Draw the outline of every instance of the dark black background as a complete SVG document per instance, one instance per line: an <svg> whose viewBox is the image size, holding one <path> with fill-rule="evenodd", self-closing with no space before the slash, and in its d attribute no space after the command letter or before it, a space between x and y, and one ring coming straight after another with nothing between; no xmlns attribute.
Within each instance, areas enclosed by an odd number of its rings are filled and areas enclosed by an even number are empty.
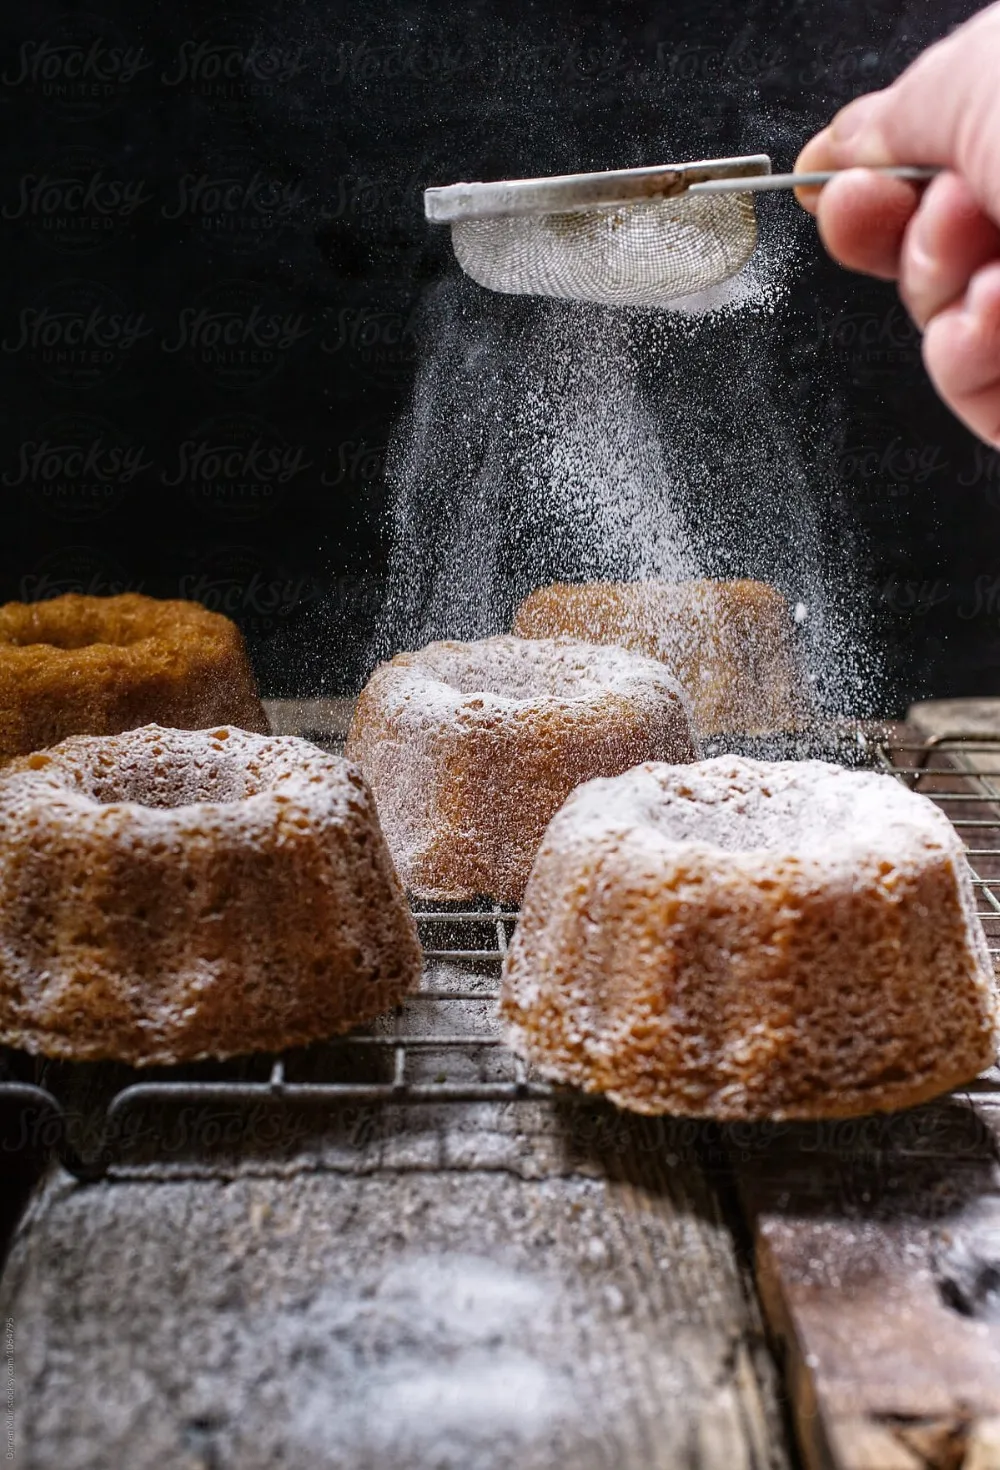
<svg viewBox="0 0 1000 1470"><path fill-rule="evenodd" d="M408 400L421 346L420 302L454 267L446 234L423 223L420 194L426 184L769 150L777 168L790 168L799 144L851 96L890 80L922 47L976 9L975 5L817 0L770 3L511 3L160 5L105 1L95 8L37 4L6 8L0 75L2 274L0 482L0 598L38 598L66 590L194 596L231 613L245 627L266 693L353 689L366 674L390 550L386 448ZM886 660L870 703L891 712L916 695L993 692L1000 667L1000 456L982 451L937 402L920 366L919 343L888 287L842 274L809 239L787 298L765 331L801 423L804 462L825 450L815 486L834 576L840 546ZM205 337L223 321L244 340L220 352ZM216 473L211 455L222 444L253 453ZM94 338L82 349L66 341L88 323Z"/></svg>

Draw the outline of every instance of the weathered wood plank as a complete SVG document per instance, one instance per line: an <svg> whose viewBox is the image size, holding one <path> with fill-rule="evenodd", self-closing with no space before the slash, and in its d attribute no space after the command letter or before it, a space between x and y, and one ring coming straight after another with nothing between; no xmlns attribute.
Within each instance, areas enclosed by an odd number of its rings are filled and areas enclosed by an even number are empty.
<svg viewBox="0 0 1000 1470"><path fill-rule="evenodd" d="M0 1290L0 1314L17 1325L17 1464L39 1470L129 1469L268 1470L276 1464L358 1470L386 1466L464 1470L572 1466L581 1470L782 1470L787 1465L778 1390L753 1299L747 1294L728 1224L708 1177L690 1161L664 1166L662 1143L638 1125L613 1120L611 1131L589 1130L596 1178L578 1172L528 1180L504 1171L383 1171L367 1176L309 1172L218 1180L131 1180L84 1187L50 1176L21 1225Z"/></svg>
<svg viewBox="0 0 1000 1470"><path fill-rule="evenodd" d="M742 1197L753 1230L758 1288L769 1325L782 1347L788 1388L802 1452L809 1470L884 1470L891 1466L965 1470L970 1462L997 1469L994 1426L1000 1405L1000 1113L989 1099L969 1096L890 1118L811 1129L802 1127L777 1130L736 1163Z"/></svg>

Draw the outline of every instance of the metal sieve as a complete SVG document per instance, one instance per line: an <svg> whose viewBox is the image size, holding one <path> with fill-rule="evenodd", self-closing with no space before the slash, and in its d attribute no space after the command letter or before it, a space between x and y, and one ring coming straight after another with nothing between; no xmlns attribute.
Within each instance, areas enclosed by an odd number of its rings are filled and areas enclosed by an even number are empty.
<svg viewBox="0 0 1000 1470"><path fill-rule="evenodd" d="M726 280L746 265L758 243L754 193L826 183L835 173L772 174L770 157L763 154L683 164L490 183L461 183L424 191L425 216L433 222L450 223L454 252L464 272L487 289L507 293L538 295L610 305L655 307ZM893 177L925 181L937 171L929 168L894 167L877 170Z"/></svg>

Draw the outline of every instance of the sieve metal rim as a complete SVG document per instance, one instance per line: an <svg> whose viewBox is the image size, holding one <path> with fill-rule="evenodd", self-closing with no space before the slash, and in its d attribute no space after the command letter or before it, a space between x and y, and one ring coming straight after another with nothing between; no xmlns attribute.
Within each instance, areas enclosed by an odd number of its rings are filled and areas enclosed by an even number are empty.
<svg viewBox="0 0 1000 1470"><path fill-rule="evenodd" d="M491 182L462 182L447 186L428 188L424 193L425 217L432 222L445 223L511 216L526 216L565 213L675 197L686 193L692 186L717 180L734 180L771 174L771 161L767 153L737 157L621 170Z"/></svg>

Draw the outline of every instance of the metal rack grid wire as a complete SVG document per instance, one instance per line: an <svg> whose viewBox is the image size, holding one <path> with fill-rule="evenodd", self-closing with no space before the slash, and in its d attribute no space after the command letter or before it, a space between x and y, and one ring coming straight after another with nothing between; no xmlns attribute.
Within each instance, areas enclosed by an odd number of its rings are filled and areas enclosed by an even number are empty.
<svg viewBox="0 0 1000 1470"><path fill-rule="evenodd" d="M147 1078L134 1069L107 1102L97 1147L83 1153L72 1141L58 1080L68 1065L6 1053L8 1080L0 1073L0 1100L16 1101L46 1122L43 1131L66 1168L83 1181L102 1177L115 1160L131 1114L150 1105L251 1106L258 1104L308 1105L506 1103L546 1100L563 1091L533 1075L525 1062L506 1047L496 1010L502 965L518 912L485 903L482 907L413 909L425 957L420 987L392 1011L332 1042L268 1058L260 1057L189 1067L159 1068ZM9 1076L12 1062L21 1076Z"/></svg>
<svg viewBox="0 0 1000 1470"><path fill-rule="evenodd" d="M948 817L963 841L969 863L978 916L982 921L994 967L1000 971L1000 737L958 734L935 736L921 742L877 742L874 748L878 767L933 800Z"/></svg>
<svg viewBox="0 0 1000 1470"><path fill-rule="evenodd" d="M0 1099L16 1102L48 1120L48 1141L65 1166L80 1179L99 1179L113 1163L130 1112L156 1104L290 1105L512 1103L575 1095L537 1077L506 1045L496 1011L502 965L518 912L485 903L481 907L413 909L426 959L420 988L393 1011L327 1045L272 1057L129 1074L107 1103L97 1149L83 1156L71 1141L59 1087L48 1084L66 1065L0 1052ZM871 741L866 752L870 765L929 795L949 816L967 847L980 916L995 964L1000 965L1000 741L955 736L917 743Z"/></svg>

